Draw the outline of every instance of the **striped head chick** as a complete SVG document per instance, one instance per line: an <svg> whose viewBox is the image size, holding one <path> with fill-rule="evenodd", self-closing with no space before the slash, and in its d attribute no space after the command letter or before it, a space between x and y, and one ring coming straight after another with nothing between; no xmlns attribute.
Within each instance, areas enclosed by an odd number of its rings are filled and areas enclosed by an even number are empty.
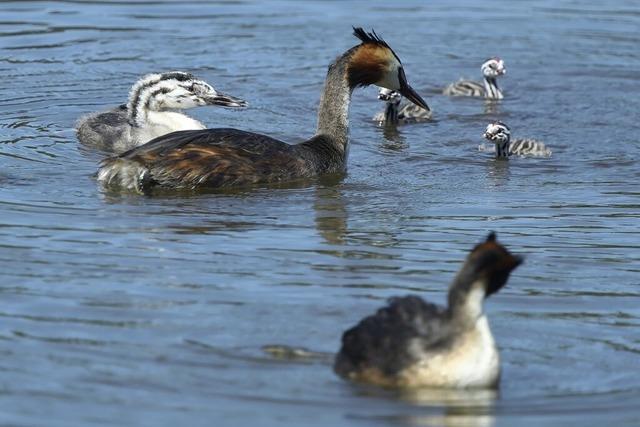
<svg viewBox="0 0 640 427"><path fill-rule="evenodd" d="M488 124L483 135L486 139L494 143L495 147L496 158L507 159L513 155L518 156L547 157L551 156L552 152L544 143L533 139L518 139L512 140L509 127L503 122L498 121Z"/></svg>
<svg viewBox="0 0 640 427"><path fill-rule="evenodd" d="M451 96L460 96L483 97L487 99L503 99L503 95L497 83L497 78L506 73L506 68L503 59L496 57L492 57L483 62L481 66L481 70L483 77L483 81L479 82L470 80L462 79L449 85L444 89L443 94Z"/></svg>
<svg viewBox="0 0 640 427"><path fill-rule="evenodd" d="M385 88L381 88L378 95L378 99L386 103L384 111L377 113L372 119L380 125L386 124L387 125L397 125L399 121L399 108L402 97L399 92Z"/></svg>
<svg viewBox="0 0 640 427"><path fill-rule="evenodd" d="M385 88L381 88L378 95L378 99L386 103L398 105L401 101L402 97L399 92Z"/></svg>
<svg viewBox="0 0 640 427"><path fill-rule="evenodd" d="M361 40L361 44L352 48L348 60L346 69L350 88L353 89L359 86L366 86L372 84L397 92L419 107L430 110L427 104L408 83L403 66L398 56L388 44L373 31L369 34L361 28L354 28L354 35Z"/></svg>
<svg viewBox="0 0 640 427"><path fill-rule="evenodd" d="M498 121L488 124L483 135L488 140L495 144L495 152L497 158L501 158L508 159L509 155L510 155L509 150L511 135L509 127L503 123Z"/></svg>
<svg viewBox="0 0 640 427"><path fill-rule="evenodd" d="M480 68L484 78L484 96L488 99L503 99L504 96L497 83L497 78L502 75L506 74L506 68L503 60L498 57L492 57L484 62Z"/></svg>
<svg viewBox="0 0 640 427"><path fill-rule="evenodd" d="M244 100L219 92L206 82L197 78L189 73L177 71L158 74L148 74L134 84L130 92L127 108L129 113L129 118L132 125L144 126L149 111L161 111L187 109L207 105L215 105L227 107L244 107L248 104Z"/></svg>
<svg viewBox="0 0 640 427"><path fill-rule="evenodd" d="M244 107L248 104L244 100L219 92L206 82L197 78L189 73L175 71L161 74L150 74L145 76L132 87L127 106L128 122L130 126L129 133L129 138L134 146L140 145L160 136L176 131L184 130L203 129L206 127L201 122L175 110L182 110L202 106L221 106L235 108Z"/></svg>
<svg viewBox="0 0 640 427"><path fill-rule="evenodd" d="M482 64L481 69L482 74L486 78L496 78L505 74L506 74L506 68L504 62L504 60L498 57L492 57L487 60Z"/></svg>
<svg viewBox="0 0 640 427"><path fill-rule="evenodd" d="M385 110L376 114L373 119L380 125L396 125L422 122L432 120L432 111L424 109L412 103L405 103L401 105L402 97L399 92L390 90L385 88L381 88L377 99L386 102Z"/></svg>

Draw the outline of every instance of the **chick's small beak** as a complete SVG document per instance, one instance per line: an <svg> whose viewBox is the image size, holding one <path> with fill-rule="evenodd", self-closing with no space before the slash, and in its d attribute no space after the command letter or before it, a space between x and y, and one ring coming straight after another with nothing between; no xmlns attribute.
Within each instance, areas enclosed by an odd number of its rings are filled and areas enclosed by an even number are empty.
<svg viewBox="0 0 640 427"><path fill-rule="evenodd" d="M245 107L248 105L246 101L223 93L218 92L214 95L207 96L203 97L207 105L217 105L227 107L231 107L236 108L241 107Z"/></svg>
<svg viewBox="0 0 640 427"><path fill-rule="evenodd" d="M422 98L408 83L403 69L401 67L399 71L400 94L407 98L413 103L418 106L428 111L431 111L427 104Z"/></svg>

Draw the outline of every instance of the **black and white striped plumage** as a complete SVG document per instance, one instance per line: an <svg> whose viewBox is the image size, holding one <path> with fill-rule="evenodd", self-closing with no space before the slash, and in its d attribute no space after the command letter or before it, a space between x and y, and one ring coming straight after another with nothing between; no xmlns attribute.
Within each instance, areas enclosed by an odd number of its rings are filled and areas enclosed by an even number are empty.
<svg viewBox="0 0 640 427"><path fill-rule="evenodd" d="M503 59L496 57L487 60L482 64L481 69L484 79L482 83L474 81L462 79L449 85L444 89L443 94L451 96L462 96L483 97L489 99L502 99L503 95L497 84L497 77L505 74L506 70Z"/></svg>
<svg viewBox="0 0 640 427"><path fill-rule="evenodd" d="M172 111L207 105L217 105L229 107L246 107L246 101L217 92L212 86L188 73L176 71L159 74L148 74L134 84L130 91L128 103L105 112L95 113L82 117L77 124L77 137L81 143L109 152L120 153L145 143L156 137L179 130L205 129L204 125L198 121L180 113Z"/></svg>
<svg viewBox="0 0 640 427"><path fill-rule="evenodd" d="M511 155L520 156L549 157L552 153L550 149L545 146L542 142L532 139L519 139L511 140L510 128L505 124L501 122L495 122L488 125L484 133L484 137L495 144L495 148L496 158L502 158L506 159Z"/></svg>
<svg viewBox="0 0 640 427"><path fill-rule="evenodd" d="M383 88L379 92L378 99L386 102L385 110L376 114L372 119L380 125L393 125L422 122L432 119L432 112L409 102L405 103L401 106L402 97L399 92Z"/></svg>

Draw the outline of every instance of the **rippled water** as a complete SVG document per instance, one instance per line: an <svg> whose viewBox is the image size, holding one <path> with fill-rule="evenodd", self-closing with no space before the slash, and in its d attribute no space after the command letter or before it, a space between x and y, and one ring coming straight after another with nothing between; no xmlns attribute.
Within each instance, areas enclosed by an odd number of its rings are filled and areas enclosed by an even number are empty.
<svg viewBox="0 0 640 427"><path fill-rule="evenodd" d="M640 5L635 1L431 2L305 2L80 2L0 2L0 323L0 423L8 425L213 425L217 426L484 425L640 425L640 200L639 181ZM315 127L315 111L328 62L357 41L350 35L351 24L377 29L402 57L410 81L434 108L436 122L389 131L376 127L369 119L381 106L372 87L355 93L351 114L352 147L347 177L303 188L265 189L239 193L140 197L103 194L91 177L102 155L79 147L72 128L77 116L123 102L130 85L143 73L178 69L191 71L252 104L248 110L199 109L192 114L209 124L259 131L294 142L310 135ZM486 304L504 362L500 393L427 393L404 395L343 383L329 368L342 331L383 304L386 297L413 292L442 303L447 285L469 248L494 229L509 248L528 257L505 289ZM479 62L496 53L506 59L505 100L492 109L475 99L451 99L438 95L438 89L461 76L479 78ZM515 159L502 163L477 150L485 125L497 117L510 124L514 136L541 138L554 150L551 159ZM320 354L313 358L280 359L262 349L269 344L303 347Z"/></svg>

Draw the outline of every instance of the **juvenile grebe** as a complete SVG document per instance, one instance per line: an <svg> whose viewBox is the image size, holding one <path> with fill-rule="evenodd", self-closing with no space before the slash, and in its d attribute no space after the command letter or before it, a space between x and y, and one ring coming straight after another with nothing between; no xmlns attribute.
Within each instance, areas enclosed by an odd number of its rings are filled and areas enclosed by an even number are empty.
<svg viewBox="0 0 640 427"><path fill-rule="evenodd" d="M496 57L487 60L482 64L481 69L484 79L484 83L462 79L449 85L444 89L443 94L451 96L463 96L484 97L488 99L503 99L503 95L497 84L497 77L505 74L506 70L503 59Z"/></svg>
<svg viewBox="0 0 640 427"><path fill-rule="evenodd" d="M212 86L188 73L175 71L161 74L147 74L131 87L128 103L105 112L95 113L82 117L77 124L77 137L81 143L107 151L120 153L145 143L156 137L175 131L206 128L202 123L183 114L168 110L186 109L207 105L218 105L228 107L245 107L247 102L216 91Z"/></svg>
<svg viewBox="0 0 640 427"><path fill-rule="evenodd" d="M412 103L406 103L400 108L402 97L397 91L382 88L379 92L378 99L386 103L385 110L375 115L373 119L380 125L386 124L391 125L414 123L431 120L432 116L431 110L427 110Z"/></svg>
<svg viewBox="0 0 640 427"><path fill-rule="evenodd" d="M474 247L449 288L447 308L429 303L416 296L409 296L390 299L389 304L344 333L342 339L342 346L335 360L334 369L337 374L347 379L389 387L435 387L456 388L479 387L497 387L500 373L499 355L483 307L484 299L502 288L507 282L510 272L522 262L522 258L511 254L496 240L495 233L490 233L485 242Z"/></svg>
<svg viewBox="0 0 640 427"><path fill-rule="evenodd" d="M348 148L348 116L351 94L355 88L372 84L397 90L411 101L428 110L427 104L408 84L399 58L386 42L373 33L366 33L362 28L354 28L354 35L363 42L348 50L329 66L324 88L320 101L316 135L301 144L291 145L264 135L233 129L212 129L176 132L161 137L116 157L105 160L98 172L97 178L104 185L142 192L156 186L175 189L214 188L246 186L257 184L282 182L345 171Z"/></svg>
<svg viewBox="0 0 640 427"><path fill-rule="evenodd" d="M505 124L501 122L495 122L488 125L483 135L487 140L492 141L495 145L496 158L501 158L508 159L508 157L513 155L524 156L549 157L552 152L542 142L531 139L517 139L512 141L509 127Z"/></svg>

